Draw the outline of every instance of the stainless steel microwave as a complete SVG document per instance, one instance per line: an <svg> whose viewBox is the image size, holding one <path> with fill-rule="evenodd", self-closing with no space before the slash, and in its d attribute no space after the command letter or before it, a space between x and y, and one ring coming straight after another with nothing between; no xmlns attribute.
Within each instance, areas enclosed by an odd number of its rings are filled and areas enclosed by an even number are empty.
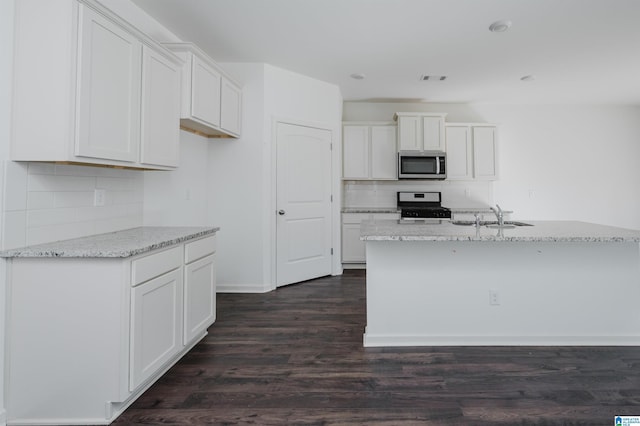
<svg viewBox="0 0 640 426"><path fill-rule="evenodd" d="M398 179L423 179L444 180L446 177L446 156L444 152L438 151L400 151L398 154Z"/></svg>

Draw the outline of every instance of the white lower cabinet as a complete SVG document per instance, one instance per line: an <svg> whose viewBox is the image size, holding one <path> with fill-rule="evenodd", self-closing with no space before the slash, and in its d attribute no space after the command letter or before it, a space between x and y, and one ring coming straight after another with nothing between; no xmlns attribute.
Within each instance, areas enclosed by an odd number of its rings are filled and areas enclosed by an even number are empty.
<svg viewBox="0 0 640 426"><path fill-rule="evenodd" d="M182 270L178 269L133 288L131 302L131 335L130 388L131 392L156 373L158 369L182 350L183 344L181 337L183 317L183 283Z"/></svg>
<svg viewBox="0 0 640 426"><path fill-rule="evenodd" d="M215 320L215 234L129 258L12 258L7 260L8 301L6 387L7 424L109 424L204 336L207 329Z"/></svg>
<svg viewBox="0 0 640 426"><path fill-rule="evenodd" d="M183 343L187 344L194 339L201 335L204 330L215 321L216 315L216 303L215 295L216 291L215 270L215 255L210 255L202 259L193 262L185 266L185 289L184 293L185 301L184 326Z"/></svg>
<svg viewBox="0 0 640 426"><path fill-rule="evenodd" d="M362 221L369 220L376 220L387 219L396 220L400 218L399 213L342 213L342 263L348 268L350 264L364 264L366 261L365 241L360 240L360 229Z"/></svg>

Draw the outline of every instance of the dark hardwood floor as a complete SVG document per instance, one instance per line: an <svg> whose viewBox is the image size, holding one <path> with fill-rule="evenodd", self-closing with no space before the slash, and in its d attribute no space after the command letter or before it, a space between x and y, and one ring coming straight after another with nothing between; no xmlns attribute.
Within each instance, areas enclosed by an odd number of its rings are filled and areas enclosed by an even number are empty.
<svg viewBox="0 0 640 426"><path fill-rule="evenodd" d="M347 271L342 277L328 277L282 288L268 294L218 294L218 320L209 330L210 334L132 405L114 424L174 424L178 425L225 424L282 425L287 424L340 425L353 424L380 425L419 424L436 425L614 425L614 415L640 415L640 347L438 347L362 348L362 337L366 319L364 273Z"/></svg>

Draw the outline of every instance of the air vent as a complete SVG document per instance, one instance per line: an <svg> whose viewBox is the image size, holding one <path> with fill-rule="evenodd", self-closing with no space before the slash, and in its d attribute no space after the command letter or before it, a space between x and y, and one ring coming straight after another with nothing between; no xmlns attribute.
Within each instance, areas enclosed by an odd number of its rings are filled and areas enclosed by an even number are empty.
<svg viewBox="0 0 640 426"><path fill-rule="evenodd" d="M448 77L444 76L424 75L423 75L420 78L421 81L443 81Z"/></svg>

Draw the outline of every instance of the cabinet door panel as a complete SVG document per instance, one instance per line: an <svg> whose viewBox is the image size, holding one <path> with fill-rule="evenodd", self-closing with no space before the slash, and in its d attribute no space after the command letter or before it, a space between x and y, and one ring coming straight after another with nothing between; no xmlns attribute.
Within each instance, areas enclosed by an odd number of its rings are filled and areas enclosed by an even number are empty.
<svg viewBox="0 0 640 426"><path fill-rule="evenodd" d="M160 54L145 45L143 49L142 90L142 106L141 163L164 166L177 167L179 162L180 74L177 66Z"/></svg>
<svg viewBox="0 0 640 426"><path fill-rule="evenodd" d="M371 179L397 179L397 151L396 136L397 130L395 126L371 126Z"/></svg>
<svg viewBox="0 0 640 426"><path fill-rule="evenodd" d="M84 5L80 5L79 55L78 62L78 83L77 128L75 154L81 156L133 162L137 162L139 149L141 46L140 41L120 27Z"/></svg>
<svg viewBox="0 0 640 426"><path fill-rule="evenodd" d="M399 150L404 151L408 150L413 151L419 151L423 149L423 144L422 140L423 136L421 129L422 124L421 117L405 116L398 117L398 126Z"/></svg>
<svg viewBox="0 0 640 426"><path fill-rule="evenodd" d="M434 150L435 151L444 151L444 137L443 133L444 119L440 117L422 117L423 143L423 149L426 151Z"/></svg>
<svg viewBox="0 0 640 426"><path fill-rule="evenodd" d="M497 159L497 148L496 131L495 127L473 127L474 173L475 178L479 180L494 180L498 178Z"/></svg>
<svg viewBox="0 0 640 426"><path fill-rule="evenodd" d="M167 362L182 349L183 301L183 272L181 268L136 287L132 288L131 313L130 362L130 388L131 392L151 377Z"/></svg>
<svg viewBox="0 0 640 426"><path fill-rule="evenodd" d="M191 112L193 117L217 128L219 127L220 123L221 89L221 74L194 55L192 69L191 106Z"/></svg>
<svg viewBox="0 0 640 426"><path fill-rule="evenodd" d="M472 151L468 126L452 127L448 126L446 129L446 155L447 179L453 180L472 179Z"/></svg>
<svg viewBox="0 0 640 426"><path fill-rule="evenodd" d="M242 94L241 89L236 86L224 77L222 78L221 95L220 125L221 129L236 135L240 135L241 131L241 103Z"/></svg>
<svg viewBox="0 0 640 426"><path fill-rule="evenodd" d="M343 179L367 179L369 176L369 130L368 126L345 126L343 130Z"/></svg>
<svg viewBox="0 0 640 426"><path fill-rule="evenodd" d="M184 333L183 344L186 345L195 338L199 337L215 320L216 316L216 301L215 254L202 259L185 266L185 279L184 286L185 290Z"/></svg>
<svg viewBox="0 0 640 426"><path fill-rule="evenodd" d="M343 224L342 229L342 261L346 263L352 262L353 263L364 263L366 259L365 246L365 242L360 240L360 224Z"/></svg>

